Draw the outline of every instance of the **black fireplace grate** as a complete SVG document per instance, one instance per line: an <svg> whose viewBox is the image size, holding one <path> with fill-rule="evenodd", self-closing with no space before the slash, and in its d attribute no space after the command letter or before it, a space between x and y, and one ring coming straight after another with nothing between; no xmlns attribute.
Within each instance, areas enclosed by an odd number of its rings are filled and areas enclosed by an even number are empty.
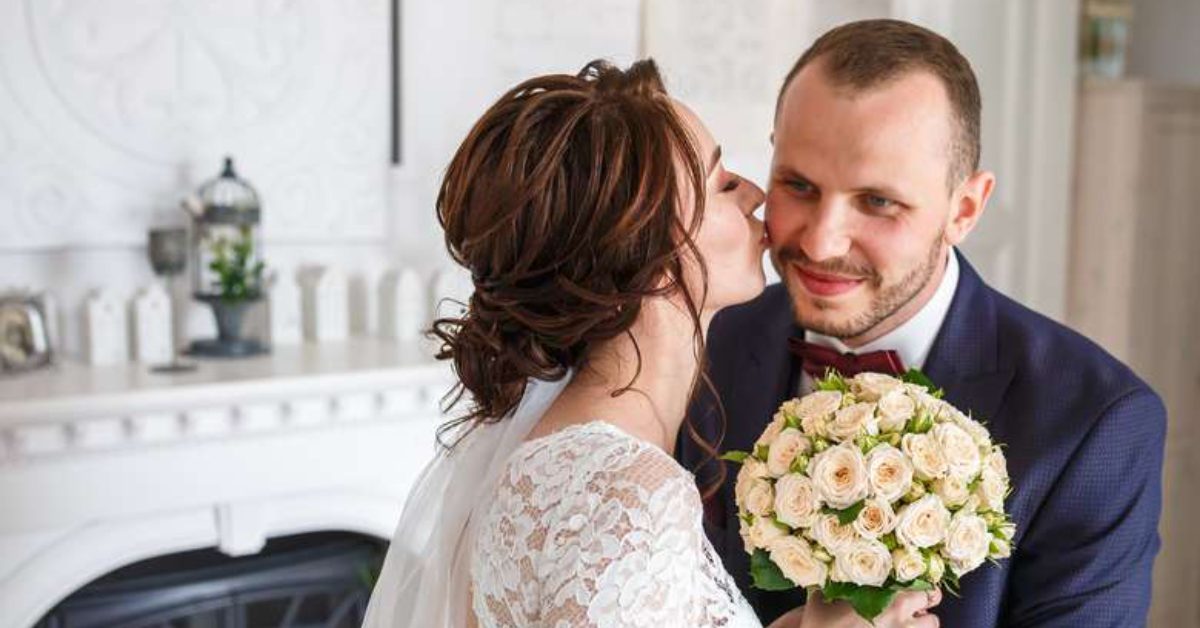
<svg viewBox="0 0 1200 628"><path fill-rule="evenodd" d="M319 533L272 540L262 552L254 556L229 558L211 549L156 558L126 567L96 580L65 599L37 624L37 628L356 628L361 625L374 578L386 547L376 540L352 534Z"/></svg>

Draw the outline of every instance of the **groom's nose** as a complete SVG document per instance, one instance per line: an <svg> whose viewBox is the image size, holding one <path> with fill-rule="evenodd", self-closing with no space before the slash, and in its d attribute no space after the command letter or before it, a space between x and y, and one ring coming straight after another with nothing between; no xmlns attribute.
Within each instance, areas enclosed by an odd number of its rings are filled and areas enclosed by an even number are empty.
<svg viewBox="0 0 1200 628"><path fill-rule="evenodd" d="M810 207L800 219L793 234L780 234L795 246L799 246L810 260L817 263L847 255L851 247L851 239L847 231L847 210L833 199L824 200Z"/></svg>

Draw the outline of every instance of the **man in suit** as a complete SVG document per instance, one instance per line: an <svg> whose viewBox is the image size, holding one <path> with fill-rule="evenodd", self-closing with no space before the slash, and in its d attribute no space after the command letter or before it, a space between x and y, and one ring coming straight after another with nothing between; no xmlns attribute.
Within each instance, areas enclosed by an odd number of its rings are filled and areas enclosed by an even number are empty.
<svg viewBox="0 0 1200 628"><path fill-rule="evenodd" d="M721 312L709 327L708 370L725 412L701 389L688 417L701 435L724 450L750 450L781 401L811 391L812 375L833 364L845 369L918 368L945 391L947 401L985 421L995 439L1005 444L1014 490L1006 505L1017 526L1014 555L996 567L987 565L962 578L962 598L949 597L934 611L945 626L1049 626L1124 627L1144 625L1150 599L1152 565L1157 552L1166 412L1158 396L1130 370L1083 337L994 291L954 247L964 240L982 215L996 179L979 167L980 96L973 70L950 42L926 29L890 19L847 24L824 35L801 57L785 80L777 104L766 212L772 259L782 279L753 302ZM767 593L749 588L749 561L739 534L732 479L706 502L706 527L717 551L765 623L804 602L803 592ZM704 462L704 449L684 436L677 447L681 461L696 470L700 485L714 478L715 462Z"/></svg>

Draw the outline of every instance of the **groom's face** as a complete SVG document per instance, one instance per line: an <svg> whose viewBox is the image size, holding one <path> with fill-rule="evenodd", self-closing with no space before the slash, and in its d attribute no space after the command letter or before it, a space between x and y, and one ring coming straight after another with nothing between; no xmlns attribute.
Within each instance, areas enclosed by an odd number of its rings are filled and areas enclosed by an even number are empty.
<svg viewBox="0 0 1200 628"><path fill-rule="evenodd" d="M774 154L766 201L766 222L771 241L772 259L791 296L797 321L805 328L860 344L887 333L919 310L935 290L944 270L948 247L966 235L960 215L961 195L948 185L955 125L944 86L933 75L915 71L879 86L856 92L828 81L818 60L797 73L779 101L773 136Z"/></svg>

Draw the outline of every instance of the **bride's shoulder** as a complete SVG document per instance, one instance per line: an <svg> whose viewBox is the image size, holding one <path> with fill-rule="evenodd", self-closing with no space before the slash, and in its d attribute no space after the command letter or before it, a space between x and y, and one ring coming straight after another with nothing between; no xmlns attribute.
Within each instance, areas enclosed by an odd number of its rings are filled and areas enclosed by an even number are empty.
<svg viewBox="0 0 1200 628"><path fill-rule="evenodd" d="M566 488L588 486L593 490L615 484L624 485L633 484L653 491L665 484L679 484L694 488L693 476L661 449L624 431L613 424L601 421L573 425L524 443L508 461L510 481L519 482L523 478L537 482L550 481Z"/></svg>

